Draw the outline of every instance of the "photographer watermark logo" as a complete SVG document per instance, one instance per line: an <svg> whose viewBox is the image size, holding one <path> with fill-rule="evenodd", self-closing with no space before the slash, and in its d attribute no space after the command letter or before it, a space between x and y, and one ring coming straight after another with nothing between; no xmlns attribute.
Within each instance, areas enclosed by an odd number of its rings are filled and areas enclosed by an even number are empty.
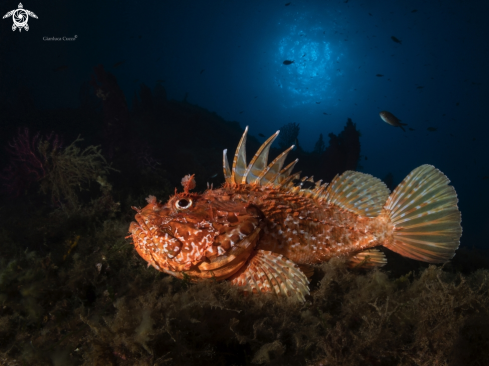
<svg viewBox="0 0 489 366"><path fill-rule="evenodd" d="M12 16L14 25L13 23L12 30L15 31L18 27L19 31L19 33L23 27L27 31L29 31L29 27L27 23L28 21L29 16L30 16L37 19L38 17L32 12L28 10L23 9L23 7L22 3L19 3L18 8L9 12L3 16L3 19Z"/></svg>

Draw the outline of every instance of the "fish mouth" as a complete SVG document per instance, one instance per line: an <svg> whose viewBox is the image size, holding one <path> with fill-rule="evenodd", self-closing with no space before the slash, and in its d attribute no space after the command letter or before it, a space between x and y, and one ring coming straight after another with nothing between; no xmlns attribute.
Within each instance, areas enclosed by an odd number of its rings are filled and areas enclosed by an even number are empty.
<svg viewBox="0 0 489 366"><path fill-rule="evenodd" d="M201 279L224 279L232 275L245 263L258 241L261 228L258 222L254 220L248 220L232 227L216 226L209 223L196 225L190 225L174 222L170 225L157 226L153 224L148 224L141 220L131 223L129 230L132 235L135 247L140 256L156 269L182 279L185 275Z"/></svg>
<svg viewBox="0 0 489 366"><path fill-rule="evenodd" d="M197 266L185 271L185 275L190 277L191 280L200 279L204 279L223 280L231 276L239 270L246 262L253 251L259 239L261 228L257 227L250 235L248 235L241 240L224 255L214 257L207 261L200 262ZM184 275L183 271L173 270L164 270L165 272L183 280Z"/></svg>

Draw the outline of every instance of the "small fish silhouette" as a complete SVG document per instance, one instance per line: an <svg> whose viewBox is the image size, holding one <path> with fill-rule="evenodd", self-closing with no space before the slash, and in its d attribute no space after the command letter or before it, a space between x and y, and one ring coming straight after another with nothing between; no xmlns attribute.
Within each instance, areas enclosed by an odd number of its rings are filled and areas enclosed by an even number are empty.
<svg viewBox="0 0 489 366"><path fill-rule="evenodd" d="M286 65L290 65L295 62L290 60L286 60L282 62L284 63L282 64Z"/></svg>
<svg viewBox="0 0 489 366"><path fill-rule="evenodd" d="M401 44L402 44L402 41L395 37L396 36L391 36L391 39L395 42Z"/></svg>
<svg viewBox="0 0 489 366"><path fill-rule="evenodd" d="M431 132L437 131L437 128L433 127L428 127L427 130Z"/></svg>
<svg viewBox="0 0 489 366"><path fill-rule="evenodd" d="M407 124L399 122L402 121L399 119L391 113L387 111L383 111L379 113L380 116L383 121L395 127L399 127L405 132L404 128L402 127L406 125Z"/></svg>

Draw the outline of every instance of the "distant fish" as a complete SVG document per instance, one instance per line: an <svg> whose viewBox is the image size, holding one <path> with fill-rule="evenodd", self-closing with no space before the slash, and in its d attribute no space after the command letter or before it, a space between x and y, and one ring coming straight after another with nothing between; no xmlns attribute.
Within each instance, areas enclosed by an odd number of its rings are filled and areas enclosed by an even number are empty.
<svg viewBox="0 0 489 366"><path fill-rule="evenodd" d="M489 176L483 176L482 179L484 180L489 179Z"/></svg>
<svg viewBox="0 0 489 366"><path fill-rule="evenodd" d="M320 104L322 102L316 102L316 104Z"/></svg>
<svg viewBox="0 0 489 366"><path fill-rule="evenodd" d="M395 42L401 44L402 44L402 41L395 37L396 36L391 36L391 39Z"/></svg>
<svg viewBox="0 0 489 366"><path fill-rule="evenodd" d="M325 112L323 112L323 115L331 115Z"/></svg>
<svg viewBox="0 0 489 366"><path fill-rule="evenodd" d="M418 86L417 89L421 89L425 87L423 86Z"/></svg>
<svg viewBox="0 0 489 366"><path fill-rule="evenodd" d="M284 5L287 6L288 6L292 3L290 2L289 2Z"/></svg>
<svg viewBox="0 0 489 366"><path fill-rule="evenodd" d="M412 128L407 128L411 131L414 131L416 129Z"/></svg>
<svg viewBox="0 0 489 366"><path fill-rule="evenodd" d="M408 124L403 123L399 122L402 121L396 117L391 113L387 111L383 111L379 113L380 116L383 121L395 127L400 127L405 133L405 129L402 127Z"/></svg>
<svg viewBox="0 0 489 366"><path fill-rule="evenodd" d="M69 68L69 66L67 65L63 65L58 67L52 70L55 72L58 72L63 71Z"/></svg>
<svg viewBox="0 0 489 366"><path fill-rule="evenodd" d="M217 177L218 173L215 173L215 174L210 177L211 178L213 178Z"/></svg>
<svg viewBox="0 0 489 366"><path fill-rule="evenodd" d="M417 9L414 9L410 12L413 13L417 12Z"/></svg>
<svg viewBox="0 0 489 366"><path fill-rule="evenodd" d="M282 64L286 65L290 65L295 62L290 60L286 60L282 62L284 63Z"/></svg>
<svg viewBox="0 0 489 366"><path fill-rule="evenodd" d="M377 77L382 77L385 75L381 74L376 74Z"/></svg>
<svg viewBox="0 0 489 366"><path fill-rule="evenodd" d="M242 114L243 112L244 111L240 111L239 114Z"/></svg>
<svg viewBox="0 0 489 366"><path fill-rule="evenodd" d="M262 137L264 137L266 136L261 133L257 134Z"/></svg>
<svg viewBox="0 0 489 366"><path fill-rule="evenodd" d="M364 157L366 161L367 159L368 161L368 157L367 156Z"/></svg>
<svg viewBox="0 0 489 366"><path fill-rule="evenodd" d="M113 67L114 68L116 68L120 66L125 63L125 60L121 61L120 61L114 64Z"/></svg>
<svg viewBox="0 0 489 366"><path fill-rule="evenodd" d="M303 57L307 54L305 53L301 56Z"/></svg>
<svg viewBox="0 0 489 366"><path fill-rule="evenodd" d="M201 75L205 70L206 69L202 69L200 72Z"/></svg>
<svg viewBox="0 0 489 366"><path fill-rule="evenodd" d="M433 127L428 127L427 130L431 132L437 131L437 128Z"/></svg>

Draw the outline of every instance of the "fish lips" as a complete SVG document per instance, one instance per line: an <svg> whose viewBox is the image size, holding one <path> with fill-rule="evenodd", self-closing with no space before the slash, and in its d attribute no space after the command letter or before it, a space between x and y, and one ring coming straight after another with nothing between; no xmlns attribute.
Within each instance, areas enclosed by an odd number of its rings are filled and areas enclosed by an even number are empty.
<svg viewBox="0 0 489 366"><path fill-rule="evenodd" d="M181 221L155 220L166 222L162 226L140 215L136 215L137 222L131 222L130 228L136 249L142 258L159 270L172 274L184 271L195 271L194 276L198 274L200 270L200 265L209 265L213 268L226 265L230 262L237 263L234 259L242 257L242 253L248 250L251 243L254 249L262 226L261 211L250 208L250 214L240 215L230 214L222 220L213 222L203 220L198 223L192 223ZM205 273L200 277L208 277ZM227 269L223 274L227 273Z"/></svg>

